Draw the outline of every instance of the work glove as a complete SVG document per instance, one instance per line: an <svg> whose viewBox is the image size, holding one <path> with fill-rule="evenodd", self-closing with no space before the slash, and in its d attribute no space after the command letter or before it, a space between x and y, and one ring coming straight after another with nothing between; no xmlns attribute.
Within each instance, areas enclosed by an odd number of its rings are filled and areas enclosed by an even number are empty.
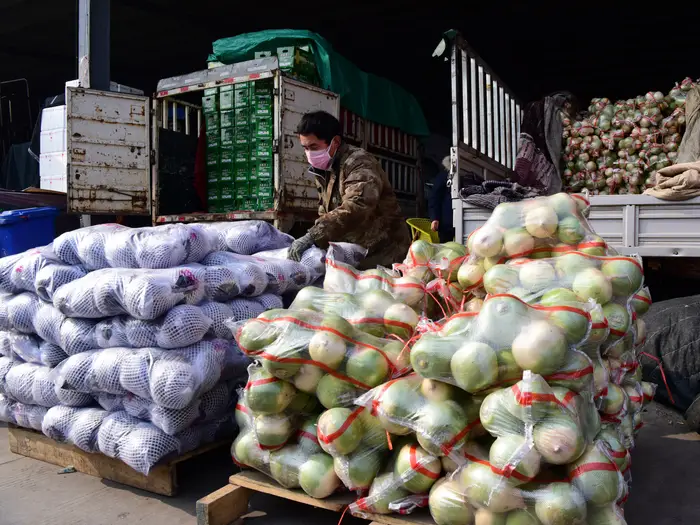
<svg viewBox="0 0 700 525"><path fill-rule="evenodd" d="M314 245L314 240L308 233L293 242L288 251L288 259L294 261L299 262L304 252L310 248Z"/></svg>

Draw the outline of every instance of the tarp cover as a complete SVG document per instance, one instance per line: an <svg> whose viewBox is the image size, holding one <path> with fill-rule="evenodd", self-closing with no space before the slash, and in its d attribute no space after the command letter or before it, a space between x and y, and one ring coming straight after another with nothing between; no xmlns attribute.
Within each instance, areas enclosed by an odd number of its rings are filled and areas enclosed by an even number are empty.
<svg viewBox="0 0 700 525"><path fill-rule="evenodd" d="M256 51L275 50L279 47L311 45L313 50L322 87L339 94L342 106L354 113L377 123L398 128L411 135L426 136L429 132L423 112L415 97L399 86L388 80L372 74L363 72L348 60L336 52L328 41L316 33L307 30L276 29L243 34L218 40L213 43L213 53L208 60L229 64L253 59Z"/></svg>
<svg viewBox="0 0 700 525"><path fill-rule="evenodd" d="M653 303L648 312L643 318L647 328L647 337L645 343L638 352L642 363L644 380L659 384L656 393L657 399L671 405L658 362L644 354L649 354L660 360L674 401L674 406L684 412L700 392L700 295L697 295Z"/></svg>

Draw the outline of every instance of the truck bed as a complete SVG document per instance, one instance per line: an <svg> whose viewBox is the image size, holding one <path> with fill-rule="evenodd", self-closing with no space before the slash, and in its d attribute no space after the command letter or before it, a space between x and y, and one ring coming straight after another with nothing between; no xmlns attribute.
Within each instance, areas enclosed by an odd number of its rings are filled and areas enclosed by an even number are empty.
<svg viewBox="0 0 700 525"><path fill-rule="evenodd" d="M645 195L590 196L591 207L589 221L591 228L615 249L624 255L638 254L645 257L700 257L700 197L685 201L664 201ZM470 232L483 225L491 214L490 210L462 202L464 243Z"/></svg>

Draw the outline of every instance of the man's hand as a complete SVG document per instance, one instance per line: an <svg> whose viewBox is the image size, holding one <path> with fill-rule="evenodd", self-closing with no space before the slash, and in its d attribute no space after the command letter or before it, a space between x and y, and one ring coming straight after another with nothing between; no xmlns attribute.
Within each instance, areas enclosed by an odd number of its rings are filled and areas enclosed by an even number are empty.
<svg viewBox="0 0 700 525"><path fill-rule="evenodd" d="M438 231L439 225L439 220L434 220L433 222L432 220L431 227L432 231Z"/></svg>
<svg viewBox="0 0 700 525"><path fill-rule="evenodd" d="M314 241L311 236L307 232L307 234L294 241L290 247L288 251L288 259L298 262L300 261L302 256L306 250L310 248L314 245Z"/></svg>

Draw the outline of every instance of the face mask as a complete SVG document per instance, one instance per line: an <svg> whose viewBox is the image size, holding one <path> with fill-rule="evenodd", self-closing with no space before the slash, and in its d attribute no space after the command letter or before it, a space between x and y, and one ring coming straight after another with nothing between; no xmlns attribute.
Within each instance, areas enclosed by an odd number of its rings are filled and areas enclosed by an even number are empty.
<svg viewBox="0 0 700 525"><path fill-rule="evenodd" d="M309 164L315 168L319 169L324 170L328 169L329 165L331 164L332 158L329 152L331 147L332 143L328 148L324 150L316 151L306 150L306 154Z"/></svg>

